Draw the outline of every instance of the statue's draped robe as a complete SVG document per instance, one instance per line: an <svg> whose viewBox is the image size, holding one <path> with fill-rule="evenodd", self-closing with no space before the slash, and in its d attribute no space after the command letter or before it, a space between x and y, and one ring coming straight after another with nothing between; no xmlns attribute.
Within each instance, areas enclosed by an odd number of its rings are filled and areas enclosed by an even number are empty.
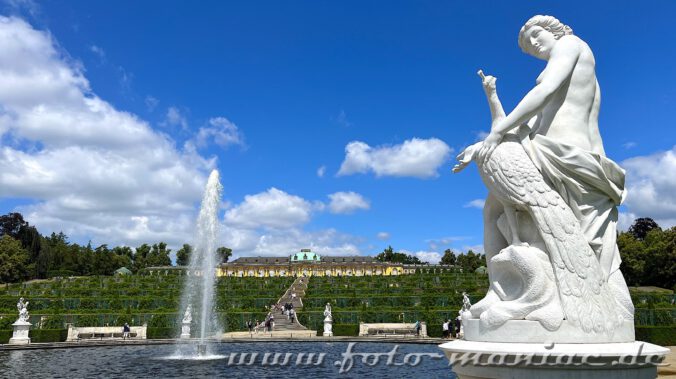
<svg viewBox="0 0 676 379"><path fill-rule="evenodd" d="M544 135L536 134L522 140L525 150L550 186L558 192L570 207L579 221L587 240L599 259L605 272L609 275L618 269L621 261L616 243L616 231L618 215L617 207L623 200L626 193L624 189L625 173L623 169L610 159L574 146L558 142Z"/></svg>
<svg viewBox="0 0 676 379"><path fill-rule="evenodd" d="M611 290L623 311L625 319L633 319L633 305L625 281L619 269L621 261L616 241L617 233L618 207L627 195L624 188L625 172L619 165L604 156L584 150L578 147L559 142L544 135L531 132L529 136L522 137L522 144L529 156L541 173L548 184L559 193L573 211L588 242L594 251L608 280ZM519 134L524 135L527 131L521 130Z"/></svg>

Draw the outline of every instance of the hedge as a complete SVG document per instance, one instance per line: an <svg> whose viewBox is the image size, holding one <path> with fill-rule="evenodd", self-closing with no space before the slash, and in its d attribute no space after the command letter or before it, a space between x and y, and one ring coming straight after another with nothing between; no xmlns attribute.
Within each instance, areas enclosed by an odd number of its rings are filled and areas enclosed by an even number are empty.
<svg viewBox="0 0 676 379"><path fill-rule="evenodd" d="M67 329L33 329L28 333L32 343L47 342L62 342L66 341L67 337L68 331Z"/></svg>
<svg viewBox="0 0 676 379"><path fill-rule="evenodd" d="M672 325L670 326L638 326L635 328L636 340L647 342L663 346L672 346L676 345L676 325Z"/></svg>
<svg viewBox="0 0 676 379"><path fill-rule="evenodd" d="M149 327L147 330L147 339L171 339L176 337L177 332L177 328L163 327L152 327L154 328Z"/></svg>
<svg viewBox="0 0 676 379"><path fill-rule="evenodd" d="M359 332L359 325L357 324L336 324L335 326L334 324L332 329L335 336L358 336Z"/></svg>
<svg viewBox="0 0 676 379"><path fill-rule="evenodd" d="M6 344L12 336L13 332L12 330L0 330L0 343L2 344Z"/></svg>

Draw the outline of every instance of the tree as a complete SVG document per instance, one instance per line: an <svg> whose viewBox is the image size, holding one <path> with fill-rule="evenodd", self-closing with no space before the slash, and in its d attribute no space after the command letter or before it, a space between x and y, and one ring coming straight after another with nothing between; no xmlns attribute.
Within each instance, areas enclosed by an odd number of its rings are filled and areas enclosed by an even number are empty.
<svg viewBox="0 0 676 379"><path fill-rule="evenodd" d="M661 229L657 223L653 219L649 218L639 218L634 221L634 224L630 227L628 231L635 239L640 240L644 240L650 231L654 229Z"/></svg>
<svg viewBox="0 0 676 379"><path fill-rule="evenodd" d="M0 237L0 282L6 283L11 282L15 282L23 280L28 276L28 271L27 266L29 259L28 254L19 241L13 238L10 235L6 234Z"/></svg>
<svg viewBox="0 0 676 379"><path fill-rule="evenodd" d="M471 249L465 254L460 254L457 258L457 263L463 270L463 272L474 272L478 268L484 265L485 259L485 255L474 253Z"/></svg>
<svg viewBox="0 0 676 379"><path fill-rule="evenodd" d="M226 263L232 255L232 249L225 247L219 247L216 252L220 263Z"/></svg>
<svg viewBox="0 0 676 379"><path fill-rule="evenodd" d="M394 252L392 247L388 246L384 251L376 256L376 260L383 262L387 262L407 264L422 264L419 258L411 255L399 252Z"/></svg>
<svg viewBox="0 0 676 379"><path fill-rule="evenodd" d="M452 249L445 249L444 254L439 262L443 265L455 265L456 263L456 258L455 254L450 250Z"/></svg>
<svg viewBox="0 0 676 379"><path fill-rule="evenodd" d="M14 212L16 213L9 213L6 215L0 216L0 236L8 235L13 238L20 239L20 234L23 229L29 226L29 225L23 218L22 214Z"/></svg>
<svg viewBox="0 0 676 379"><path fill-rule="evenodd" d="M192 252L192 246L188 244L183 244L183 246L177 251L176 258L176 262L177 266L189 266L190 256Z"/></svg>

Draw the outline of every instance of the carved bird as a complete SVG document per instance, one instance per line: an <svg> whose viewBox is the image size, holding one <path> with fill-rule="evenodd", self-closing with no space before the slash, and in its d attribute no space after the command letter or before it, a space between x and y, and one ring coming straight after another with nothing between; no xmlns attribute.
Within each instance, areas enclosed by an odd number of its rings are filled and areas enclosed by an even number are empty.
<svg viewBox="0 0 676 379"><path fill-rule="evenodd" d="M458 156L460 163L452 170L457 173L473 161L477 164L483 182L503 206L511 234L511 245L524 244L519 240L516 212L521 211L529 213L543 240L555 272L558 290L566 319L586 332L604 333L611 334L620 324L622 320L597 257L582 232L578 219L557 191L553 190L543 177L526 152L520 138L528 138L527 134L528 130L521 129L520 131L507 133L499 144L488 157L478 155L482 142L470 146ZM485 75L480 71L493 118L493 125L503 117L504 113L497 97L494 77Z"/></svg>

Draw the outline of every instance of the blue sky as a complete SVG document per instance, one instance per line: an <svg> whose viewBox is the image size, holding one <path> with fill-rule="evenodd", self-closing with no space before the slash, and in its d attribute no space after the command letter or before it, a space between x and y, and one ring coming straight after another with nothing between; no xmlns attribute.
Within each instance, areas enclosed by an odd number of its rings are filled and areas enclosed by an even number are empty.
<svg viewBox="0 0 676 379"><path fill-rule="evenodd" d="M19 211L43 233L63 230L76 242L138 245L163 240L174 246L189 241L205 179L212 168L220 170L223 187L222 244L233 247L238 255L286 255L306 246L325 254L375 254L389 245L435 261L445 248L481 250L482 219L478 205L486 193L474 167L455 175L450 172L456 154L489 129L489 112L476 72L479 68L498 77L498 91L508 112L532 86L544 63L522 53L516 44L519 27L534 14L552 14L566 23L594 50L603 97L599 124L608 156L625 167L630 194L619 221L624 228L637 216L653 217L666 226L676 224L676 132L674 126L676 36L672 24L676 3L669 1L619 2L450 2L306 1L284 2L91 1L45 2L6 0L0 4L3 56L0 60L0 212Z"/></svg>

